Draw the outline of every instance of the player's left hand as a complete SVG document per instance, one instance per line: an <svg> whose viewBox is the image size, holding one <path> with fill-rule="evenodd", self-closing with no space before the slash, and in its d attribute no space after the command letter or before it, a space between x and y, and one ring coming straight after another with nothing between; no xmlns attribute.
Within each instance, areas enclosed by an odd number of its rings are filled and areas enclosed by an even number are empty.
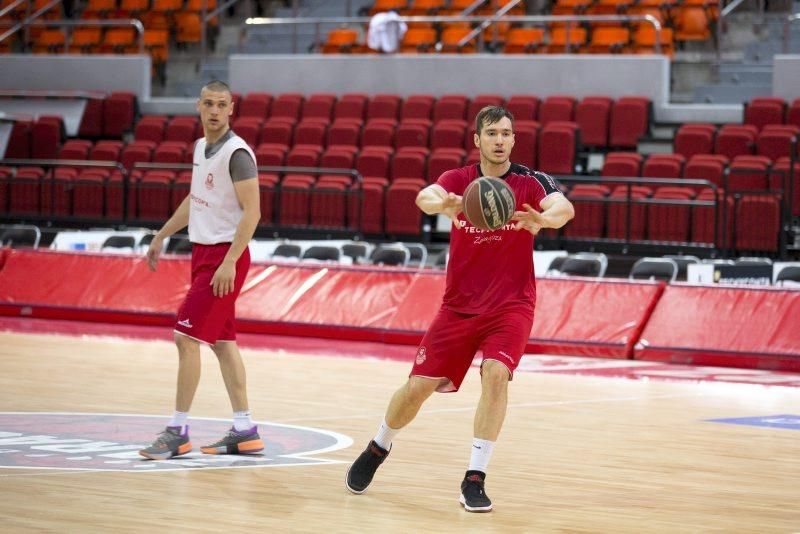
<svg viewBox="0 0 800 534"><path fill-rule="evenodd" d="M526 203L522 205L526 211L516 211L511 219L518 222L514 225L514 230L517 231L524 229L535 235L544 227L546 227L546 218L539 212Z"/></svg>
<svg viewBox="0 0 800 534"><path fill-rule="evenodd" d="M214 274L210 283L214 296L221 297L233 292L236 273L236 268L235 263L224 261L217 269Z"/></svg>

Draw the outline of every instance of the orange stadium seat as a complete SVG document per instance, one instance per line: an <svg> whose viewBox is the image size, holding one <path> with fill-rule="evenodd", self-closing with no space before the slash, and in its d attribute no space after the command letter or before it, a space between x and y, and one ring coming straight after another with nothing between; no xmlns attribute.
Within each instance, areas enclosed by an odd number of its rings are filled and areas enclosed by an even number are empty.
<svg viewBox="0 0 800 534"><path fill-rule="evenodd" d="M547 49L548 53L575 53L580 52L586 43L587 37L587 32L585 28L579 27L571 27L568 32L566 27L558 26L550 28L550 40Z"/></svg>
<svg viewBox="0 0 800 534"><path fill-rule="evenodd" d="M102 32L101 28L95 27L79 27L74 30L69 47L69 52L90 53L94 53L99 49L102 38Z"/></svg>
<svg viewBox="0 0 800 534"><path fill-rule="evenodd" d="M704 41L710 39L709 19L705 11L702 7L679 7L676 18L675 41Z"/></svg>
<svg viewBox="0 0 800 534"><path fill-rule="evenodd" d="M185 8L188 11L201 12L203 8L203 2L206 1L206 11L209 12L214 10L217 6L217 0L187 0Z"/></svg>
<svg viewBox="0 0 800 534"><path fill-rule="evenodd" d="M148 10L150 6L150 0L120 0L120 9L129 12L130 16L134 16L141 12Z"/></svg>
<svg viewBox="0 0 800 534"><path fill-rule="evenodd" d="M111 51L115 53L122 53L130 51L135 46L136 40L136 33L134 29L125 27L127 28L109 28L104 35L102 50Z"/></svg>
<svg viewBox="0 0 800 534"><path fill-rule="evenodd" d="M180 10L183 8L184 0L152 0L151 10L155 12L172 13Z"/></svg>
<svg viewBox="0 0 800 534"><path fill-rule="evenodd" d="M65 35L63 31L59 29L44 29L37 37L33 45L33 53L59 53L64 51L65 43Z"/></svg>
<svg viewBox="0 0 800 534"><path fill-rule="evenodd" d="M347 53L352 52L357 48L359 36L356 30L348 28L340 28L329 31L326 42L322 45L322 52L327 54L332 53Z"/></svg>
<svg viewBox="0 0 800 534"><path fill-rule="evenodd" d="M655 53L656 33L654 28L649 24L642 24L634 31L632 39L634 52L638 54L648 54ZM661 53L670 57L674 56L674 51L673 32L672 28L662 27L660 37Z"/></svg>
<svg viewBox="0 0 800 534"><path fill-rule="evenodd" d="M543 49L544 43L544 30L541 28L512 28L508 32L503 50L504 53L534 53L539 52Z"/></svg>
<svg viewBox="0 0 800 534"><path fill-rule="evenodd" d="M175 23L177 27L177 33L175 39L178 44L194 43L199 43L201 40L202 25L200 16L197 12L187 11L182 11L174 14Z"/></svg>
<svg viewBox="0 0 800 534"><path fill-rule="evenodd" d="M623 53L627 51L630 38L630 33L627 28L608 26L598 26L593 29L589 49L589 53L599 53L603 54L612 53Z"/></svg>
<svg viewBox="0 0 800 534"><path fill-rule="evenodd" d="M436 31L432 28L409 28L402 40L400 48L401 52L406 53L419 53L432 52L437 40Z"/></svg>
<svg viewBox="0 0 800 534"><path fill-rule="evenodd" d="M96 12L103 18L109 13L115 11L117 8L117 0L88 0L86 4L84 9L89 11Z"/></svg>
<svg viewBox="0 0 800 534"><path fill-rule="evenodd" d="M449 26L443 30L441 38L442 44L443 45L442 52L447 53L472 53L476 52L475 38L461 46L457 45L461 40L473 30L468 27L455 27Z"/></svg>
<svg viewBox="0 0 800 534"><path fill-rule="evenodd" d="M436 15L439 11L445 7L445 0L411 0L410 6L406 9L402 11L404 15L413 16L431 16Z"/></svg>
<svg viewBox="0 0 800 534"><path fill-rule="evenodd" d="M371 16L377 13L392 10L401 11L405 9L408 4L408 0L375 0L375 2L372 6L369 11L369 15Z"/></svg>

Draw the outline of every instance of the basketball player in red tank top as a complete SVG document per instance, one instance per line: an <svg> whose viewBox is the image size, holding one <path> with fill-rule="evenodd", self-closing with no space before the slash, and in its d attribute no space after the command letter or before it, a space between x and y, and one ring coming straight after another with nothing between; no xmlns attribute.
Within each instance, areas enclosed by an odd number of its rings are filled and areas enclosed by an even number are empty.
<svg viewBox="0 0 800 534"><path fill-rule="evenodd" d="M408 380L393 396L378 432L347 473L346 485L353 493L364 493L377 469L389 453L394 436L415 417L423 403L434 392L456 392L479 349L483 355L481 374L482 392L476 412L470 462L461 486L460 503L470 512L491 512L492 504L484 490L486 469L506 413L508 384L520 360L532 328L536 293L532 254L534 237L541 228L560 228L575 216L573 206L561 193L555 180L547 174L530 170L509 160L514 141L513 116L503 107L490 106L481 110L476 118L475 146L480 149L480 163L444 172L437 182L420 191L416 201L418 207L428 215L443 213L453 221L445 294L441 308L421 342ZM512 222L495 231L484 231L472 226L462 214L462 194L471 181L483 175L503 178L514 192L518 204Z"/></svg>

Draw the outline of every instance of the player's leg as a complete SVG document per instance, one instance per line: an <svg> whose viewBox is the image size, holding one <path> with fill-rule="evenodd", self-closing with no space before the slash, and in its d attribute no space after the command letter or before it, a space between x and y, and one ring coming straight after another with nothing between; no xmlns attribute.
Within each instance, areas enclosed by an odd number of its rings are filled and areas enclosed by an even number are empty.
<svg viewBox="0 0 800 534"><path fill-rule="evenodd" d="M416 417L422 405L434 391L457 391L477 349L477 338L471 335L474 330L471 326L472 316L466 316L445 310L441 310L430 326L418 350L408 381L393 394L383 422L374 438L349 469L346 479L346 486L352 493L363 493L371 482L377 469L388 455L395 435Z"/></svg>
<svg viewBox="0 0 800 534"><path fill-rule="evenodd" d="M469 465L461 484L461 492L460 501L466 510L473 512L487 512L492 510L492 503L484 489L487 468L506 415L508 394L508 385L519 362L531 331L533 316L533 310L526 306L515 306L487 316L480 327L484 338L481 347L484 354L481 369L481 394L474 420L474 434Z"/></svg>
<svg viewBox="0 0 800 534"><path fill-rule="evenodd" d="M251 454L261 452L264 448L264 444L258 432L257 426L252 421L248 403L246 384L246 372L242 358L237 345L235 341L219 341L211 347L218 360L223 378L230 400L233 411L233 426L226 435L216 442L201 447L202 452L208 454Z"/></svg>
<svg viewBox="0 0 800 534"><path fill-rule="evenodd" d="M139 451L140 456L154 460L164 460L190 452L192 447L189 437L187 420L189 411L198 386L201 372L200 349L198 341L176 331L174 336L179 358L174 412L167 426L150 446Z"/></svg>

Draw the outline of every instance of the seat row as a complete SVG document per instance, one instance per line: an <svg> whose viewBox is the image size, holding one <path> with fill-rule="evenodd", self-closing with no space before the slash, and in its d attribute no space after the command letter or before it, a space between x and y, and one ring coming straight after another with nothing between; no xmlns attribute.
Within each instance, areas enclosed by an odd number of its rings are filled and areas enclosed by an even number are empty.
<svg viewBox="0 0 800 534"><path fill-rule="evenodd" d="M575 207L576 217L562 232L565 237L595 239L601 238L638 241L644 240L671 243L695 243L744 251L776 252L778 248L778 240L781 222L781 201L778 195L767 193L762 194L720 195L715 199L714 192L708 189L698 192L688 187L660 187L654 190L643 186L616 186L577 184L567 194ZM628 197L635 201L628 210Z"/></svg>
<svg viewBox="0 0 800 534"><path fill-rule="evenodd" d="M679 127L673 140L673 150L687 158L697 154L719 154L730 159L743 155L761 155L773 161L783 158L791 157L793 152L799 157L798 139L800 139L800 126L792 124L766 124L759 130L754 124L726 124L718 128L712 124L700 123L687 123Z"/></svg>

